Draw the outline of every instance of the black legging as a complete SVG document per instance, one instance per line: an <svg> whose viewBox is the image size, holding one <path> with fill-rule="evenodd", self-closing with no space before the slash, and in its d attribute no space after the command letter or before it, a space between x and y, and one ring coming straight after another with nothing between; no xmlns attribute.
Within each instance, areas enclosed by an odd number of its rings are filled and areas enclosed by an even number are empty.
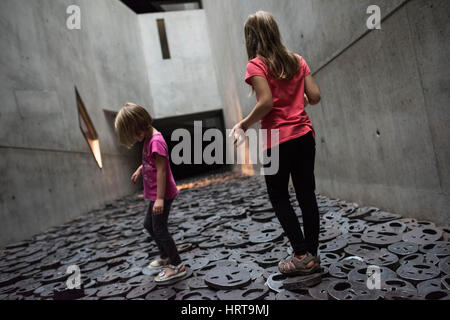
<svg viewBox="0 0 450 320"><path fill-rule="evenodd" d="M315 150L315 142L311 132L299 138L288 141L277 146L279 150L279 171L274 175L266 175L265 179L270 200L277 216L292 246L293 250L296 255L302 255L308 252L316 256L319 242L320 218L315 193L315 179L314 172ZM305 235L303 235L298 218L290 202L290 197L288 187L291 174L298 202L302 211L303 223L304 231Z"/></svg>
<svg viewBox="0 0 450 320"><path fill-rule="evenodd" d="M170 258L170 264L178 266L181 262L177 248L175 243L173 239L168 230L168 219L172 203L173 200L165 200L163 213L157 215L153 215L153 209L154 201L150 201L144 223L144 227L155 241L157 245L160 252L160 257L163 259Z"/></svg>

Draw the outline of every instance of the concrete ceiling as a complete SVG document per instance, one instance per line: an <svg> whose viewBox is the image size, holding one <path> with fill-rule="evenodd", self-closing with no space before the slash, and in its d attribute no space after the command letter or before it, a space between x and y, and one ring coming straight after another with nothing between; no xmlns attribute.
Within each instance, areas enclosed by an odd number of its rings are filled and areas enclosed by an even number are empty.
<svg viewBox="0 0 450 320"><path fill-rule="evenodd" d="M202 8L202 0L140 0L119 0L122 2L135 12L138 14L150 13L155 12L161 12L179 10L185 10L182 5L188 4L192 4L197 5L198 3L198 8Z"/></svg>

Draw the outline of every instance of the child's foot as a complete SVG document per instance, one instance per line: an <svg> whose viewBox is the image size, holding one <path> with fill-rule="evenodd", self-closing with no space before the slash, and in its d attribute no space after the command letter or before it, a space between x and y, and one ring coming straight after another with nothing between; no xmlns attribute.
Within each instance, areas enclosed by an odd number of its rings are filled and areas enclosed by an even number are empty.
<svg viewBox="0 0 450 320"><path fill-rule="evenodd" d="M181 264L177 266L170 265L163 271L156 276L155 278L155 282L166 282L183 276L186 275L186 270L184 265L182 264Z"/></svg>
<svg viewBox="0 0 450 320"><path fill-rule="evenodd" d="M169 265L170 259L168 258L165 259L159 258L150 263L149 268L150 269L160 269L164 267L165 266Z"/></svg>
<svg viewBox="0 0 450 320"><path fill-rule="evenodd" d="M280 272L288 276L301 275L307 275L316 272L320 267L320 259L308 253L304 255L297 255L293 254L289 259L280 261L278 267Z"/></svg>

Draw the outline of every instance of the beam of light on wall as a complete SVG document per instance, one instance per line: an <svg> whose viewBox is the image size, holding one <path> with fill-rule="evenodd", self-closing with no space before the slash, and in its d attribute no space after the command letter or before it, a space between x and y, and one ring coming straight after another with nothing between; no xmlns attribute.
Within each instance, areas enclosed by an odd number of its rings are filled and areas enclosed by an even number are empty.
<svg viewBox="0 0 450 320"><path fill-rule="evenodd" d="M103 167L102 162L101 152L99 140L98 135L92 122L88 114L84 104L80 96L76 87L75 86L75 91L76 95L79 121L80 128L86 140L97 163L100 169Z"/></svg>

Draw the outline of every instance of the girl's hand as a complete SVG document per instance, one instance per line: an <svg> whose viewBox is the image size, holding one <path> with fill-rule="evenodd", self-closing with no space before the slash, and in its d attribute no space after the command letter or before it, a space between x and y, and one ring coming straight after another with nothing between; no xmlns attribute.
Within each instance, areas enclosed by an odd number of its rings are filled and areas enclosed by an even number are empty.
<svg viewBox="0 0 450 320"><path fill-rule="evenodd" d="M153 209L153 214L156 215L162 214L164 209L164 199L157 199L154 204Z"/></svg>
<svg viewBox="0 0 450 320"><path fill-rule="evenodd" d="M309 100L305 92L304 97L304 107L308 106L309 104Z"/></svg>
<svg viewBox="0 0 450 320"><path fill-rule="evenodd" d="M241 145L242 143L245 139L245 135L243 135L247 130L248 128L245 126L244 121L242 121L240 122L234 126L230 133L229 137L234 137L234 144L237 146Z"/></svg>
<svg viewBox="0 0 450 320"><path fill-rule="evenodd" d="M133 175L132 174L131 180L133 184L136 184L137 180L141 174L142 170L142 166L140 166Z"/></svg>

